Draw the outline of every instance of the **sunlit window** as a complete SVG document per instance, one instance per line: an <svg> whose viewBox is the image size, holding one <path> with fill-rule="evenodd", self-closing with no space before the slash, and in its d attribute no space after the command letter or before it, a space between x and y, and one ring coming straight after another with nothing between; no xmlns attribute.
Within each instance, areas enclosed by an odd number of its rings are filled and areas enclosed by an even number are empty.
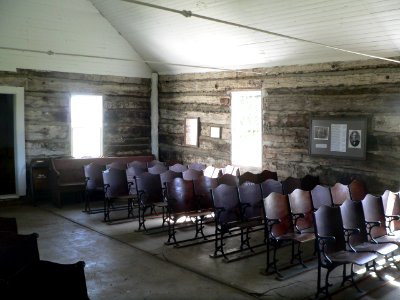
<svg viewBox="0 0 400 300"><path fill-rule="evenodd" d="M103 101L102 96L88 95L73 95L71 98L71 129L72 151L72 156L77 158L84 157L98 157L102 156L103 149L102 145L103 131Z"/></svg>
<svg viewBox="0 0 400 300"><path fill-rule="evenodd" d="M239 91L237 92L232 92L231 99L231 123L232 145L232 164L237 166L257 168L262 168L262 110L261 91Z"/></svg>

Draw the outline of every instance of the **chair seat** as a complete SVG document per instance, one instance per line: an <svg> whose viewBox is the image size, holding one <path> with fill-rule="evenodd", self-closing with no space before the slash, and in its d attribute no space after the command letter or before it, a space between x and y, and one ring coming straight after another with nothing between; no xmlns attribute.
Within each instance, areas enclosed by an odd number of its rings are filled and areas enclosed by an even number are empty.
<svg viewBox="0 0 400 300"><path fill-rule="evenodd" d="M301 243L309 241L315 240L315 235L312 233L288 233L275 238L278 240L294 240Z"/></svg>
<svg viewBox="0 0 400 300"><path fill-rule="evenodd" d="M400 237L399 237L395 235L385 235L377 238L373 238L377 241L378 244L385 243L394 243L398 245L400 245Z"/></svg>
<svg viewBox="0 0 400 300"><path fill-rule="evenodd" d="M359 265L363 265L377 258L377 255L373 253L369 252L358 252L360 253L345 251L340 251L328 254L328 257L333 261L331 262L344 263L351 263Z"/></svg>
<svg viewBox="0 0 400 300"><path fill-rule="evenodd" d="M381 255L386 255L398 249L397 245L393 243L375 244L374 244L367 242L352 246L354 247L357 252L375 252Z"/></svg>

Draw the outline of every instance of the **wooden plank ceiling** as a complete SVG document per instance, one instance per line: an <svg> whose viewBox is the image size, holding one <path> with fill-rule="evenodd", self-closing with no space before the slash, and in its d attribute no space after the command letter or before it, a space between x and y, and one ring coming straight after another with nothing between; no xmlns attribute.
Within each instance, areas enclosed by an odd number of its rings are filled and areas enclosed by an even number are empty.
<svg viewBox="0 0 400 300"><path fill-rule="evenodd" d="M315 44L319 43L369 55L388 58L400 56L400 0L306 0L302 1L294 0L175 0L168 1L160 0L142 1L148 4L153 4L181 11L186 10L196 14L310 41L315 43L305 42L195 17L186 17L181 14L138 4L130 0L90 0L100 12L132 46L153 70L161 74L170 74L207 71L207 69L183 66L183 65L219 68L224 69L238 69L297 64L364 59L369 57L341 51Z"/></svg>

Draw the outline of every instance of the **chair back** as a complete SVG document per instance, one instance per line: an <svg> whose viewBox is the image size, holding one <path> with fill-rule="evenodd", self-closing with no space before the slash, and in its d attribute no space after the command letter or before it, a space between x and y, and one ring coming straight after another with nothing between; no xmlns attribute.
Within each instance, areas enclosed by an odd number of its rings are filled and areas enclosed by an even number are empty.
<svg viewBox="0 0 400 300"><path fill-rule="evenodd" d="M203 176L203 171L194 169L189 169L187 170L182 172L182 178L185 180L194 180L200 177L201 176Z"/></svg>
<svg viewBox="0 0 400 300"><path fill-rule="evenodd" d="M256 184L260 183L259 181L258 174L253 173L248 171L242 174L238 177L239 183L237 184L241 185L245 183L246 182L249 184Z"/></svg>
<svg viewBox="0 0 400 300"><path fill-rule="evenodd" d="M145 169L142 168L137 166L131 165L126 169L126 173L128 184L130 184L130 194L136 194L137 192L135 179L135 176L138 176L143 173L146 172Z"/></svg>
<svg viewBox="0 0 400 300"><path fill-rule="evenodd" d="M301 179L299 178L295 178L290 176L283 180L282 182L283 194L289 195L291 193L296 189L301 189Z"/></svg>
<svg viewBox="0 0 400 300"><path fill-rule="evenodd" d="M188 165L188 169L192 169L200 171L202 171L206 169L206 165L201 163L192 163Z"/></svg>
<svg viewBox="0 0 400 300"><path fill-rule="evenodd" d="M182 172L187 170L188 169L187 166L184 165L179 163L177 163L171 166L169 166L169 170L176 172Z"/></svg>
<svg viewBox="0 0 400 300"><path fill-rule="evenodd" d="M238 187L239 199L242 206L243 215L243 219L247 221L247 220L258 219L263 219L264 212L262 199L262 195L261 188L259 184L254 184L250 185L245 183Z"/></svg>
<svg viewBox="0 0 400 300"><path fill-rule="evenodd" d="M330 253L340 251L345 251L346 249L345 239L343 231L343 226L341 214L339 207L331 207L323 205L318 210L314 212L314 226L317 237L331 236L336 239L326 244L325 253Z"/></svg>
<svg viewBox="0 0 400 300"><path fill-rule="evenodd" d="M316 186L320 184L320 181L318 176L314 176L308 174L301 178L301 189L307 191L311 191Z"/></svg>
<svg viewBox="0 0 400 300"><path fill-rule="evenodd" d="M351 200L360 201L367 195L367 190L365 185L364 182L363 182L359 180L355 179L351 181L351 182L348 186Z"/></svg>
<svg viewBox="0 0 400 300"><path fill-rule="evenodd" d="M361 201L365 217L365 221L370 222L380 222L380 225L372 228L371 232L371 236L374 238L386 235L387 234L386 227L386 221L382 199L380 196L375 196L368 193L362 201Z"/></svg>
<svg viewBox="0 0 400 300"><path fill-rule="evenodd" d="M383 205L384 209L384 212L386 216L396 216L400 215L400 201L399 194L386 190L382 196ZM400 230L400 220L393 220L390 224L390 230L393 231Z"/></svg>
<svg viewBox="0 0 400 300"><path fill-rule="evenodd" d="M194 189L194 193L197 200L198 205L200 210L205 210L213 208L213 202L211 194L212 189L217 187L218 183L217 178L213 178L205 176L201 176L199 177L193 181Z"/></svg>
<svg viewBox="0 0 400 300"><path fill-rule="evenodd" d="M127 163L127 168L131 167L135 167L139 169L142 169L142 171L147 171L147 164L146 162L138 161L136 161L138 160Z"/></svg>
<svg viewBox="0 0 400 300"><path fill-rule="evenodd" d="M126 169L121 169L111 168L103 171L103 180L105 187L105 197L109 198L109 199L127 195L129 194L128 182L127 180Z"/></svg>
<svg viewBox="0 0 400 300"><path fill-rule="evenodd" d="M175 172L171 170L168 170L160 174L161 185L164 187L165 187L166 183L171 182L176 178L182 178L182 172Z"/></svg>
<svg viewBox="0 0 400 300"><path fill-rule="evenodd" d="M327 206L333 206L332 198L330 189L328 186L318 185L311 190L311 196L314 209L315 210L324 205Z"/></svg>
<svg viewBox="0 0 400 300"><path fill-rule="evenodd" d="M284 195L276 192L272 192L265 198L263 200L266 221L269 222L272 220L279 220L280 222L272 226L272 231L269 233L276 238L285 234L294 232L293 227L289 204L288 195Z"/></svg>
<svg viewBox="0 0 400 300"><path fill-rule="evenodd" d="M234 186L238 186L239 182L239 178L236 176L229 174L224 174L220 177L218 177L218 184L224 184Z"/></svg>
<svg viewBox="0 0 400 300"><path fill-rule="evenodd" d="M197 204L195 200L193 186L193 181L185 180L182 178L176 178L172 181L166 183L166 189L168 204L168 209L171 214L176 214L194 211L198 210Z"/></svg>
<svg viewBox="0 0 400 300"><path fill-rule="evenodd" d="M348 186L343 184L339 182L336 182L334 186L330 187L331 195L333 204L336 206L338 206L342 204L345 200L350 199L351 199L350 192Z"/></svg>
<svg viewBox="0 0 400 300"><path fill-rule="evenodd" d="M114 168L115 169L126 170L127 166L126 164L118 161L113 161L115 162L112 162L108 164L106 164L106 169Z"/></svg>
<svg viewBox="0 0 400 300"><path fill-rule="evenodd" d="M212 195L215 211L215 219L216 223L223 227L233 223L241 221L240 204L237 188L238 187L225 184L219 184L216 188L212 189Z"/></svg>
<svg viewBox="0 0 400 300"><path fill-rule="evenodd" d="M158 160L153 160L149 162L147 162L147 168L149 168L153 167L157 165L160 165L165 166L165 163Z"/></svg>
<svg viewBox="0 0 400 300"><path fill-rule="evenodd" d="M91 190L102 189L104 186L102 172L103 171L105 170L105 166L97 164L92 162L92 163L85 165L84 166L84 175L86 179L86 190Z"/></svg>
<svg viewBox="0 0 400 300"><path fill-rule="evenodd" d="M304 216L297 219L296 225L298 230L302 230L308 228L313 228L313 211L314 211L311 198L311 195L309 191L299 189L295 189L289 196L289 200L290 208L292 214L303 214Z"/></svg>
<svg viewBox="0 0 400 300"><path fill-rule="evenodd" d="M144 172L134 177L135 179L138 196L138 198L141 204L146 206L155 203L163 201L163 193L161 185L160 174L153 174L146 172Z"/></svg>
<svg viewBox="0 0 400 300"><path fill-rule="evenodd" d="M148 168L148 172L152 174L160 174L168 170L168 167L162 164L156 164Z"/></svg>
<svg viewBox="0 0 400 300"><path fill-rule="evenodd" d="M283 193L282 183L280 181L272 179L266 179L268 180L264 181L261 183L262 195L263 198L268 197L270 193L275 192L280 194L284 194Z"/></svg>
<svg viewBox="0 0 400 300"><path fill-rule="evenodd" d="M277 172L267 170L263 170L262 172L258 174L258 178L259 182L260 183L268 179L271 179L278 180L277 173Z"/></svg>
<svg viewBox="0 0 400 300"><path fill-rule="evenodd" d="M365 224L365 219L362 204L360 201L356 201L348 199L343 202L343 203L340 207L341 214L344 228L350 229L357 228L361 231L356 234L352 234L349 241L351 245L356 245L368 241L368 236Z"/></svg>
<svg viewBox="0 0 400 300"><path fill-rule="evenodd" d="M231 165L227 165L226 167L222 169L223 176L225 174L230 174L236 176L240 176L240 171L239 167L236 167Z"/></svg>

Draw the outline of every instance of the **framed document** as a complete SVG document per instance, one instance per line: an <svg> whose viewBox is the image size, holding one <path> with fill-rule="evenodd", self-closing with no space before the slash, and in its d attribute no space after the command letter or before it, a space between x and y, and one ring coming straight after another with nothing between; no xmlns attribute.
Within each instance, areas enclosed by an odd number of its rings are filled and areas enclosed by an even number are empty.
<svg viewBox="0 0 400 300"><path fill-rule="evenodd" d="M188 145L197 147L198 145L199 124L199 118L186 118L185 121L184 127L185 141L185 145Z"/></svg>
<svg viewBox="0 0 400 300"><path fill-rule="evenodd" d="M342 118L338 117L326 118L321 118L316 117L311 118L309 140L310 149L309 153L312 155L316 155L333 156L345 158L366 159L367 137L367 119L363 117Z"/></svg>
<svg viewBox="0 0 400 300"><path fill-rule="evenodd" d="M221 128L219 127L215 127L211 126L210 129L210 136L213 138L220 138L221 136Z"/></svg>

